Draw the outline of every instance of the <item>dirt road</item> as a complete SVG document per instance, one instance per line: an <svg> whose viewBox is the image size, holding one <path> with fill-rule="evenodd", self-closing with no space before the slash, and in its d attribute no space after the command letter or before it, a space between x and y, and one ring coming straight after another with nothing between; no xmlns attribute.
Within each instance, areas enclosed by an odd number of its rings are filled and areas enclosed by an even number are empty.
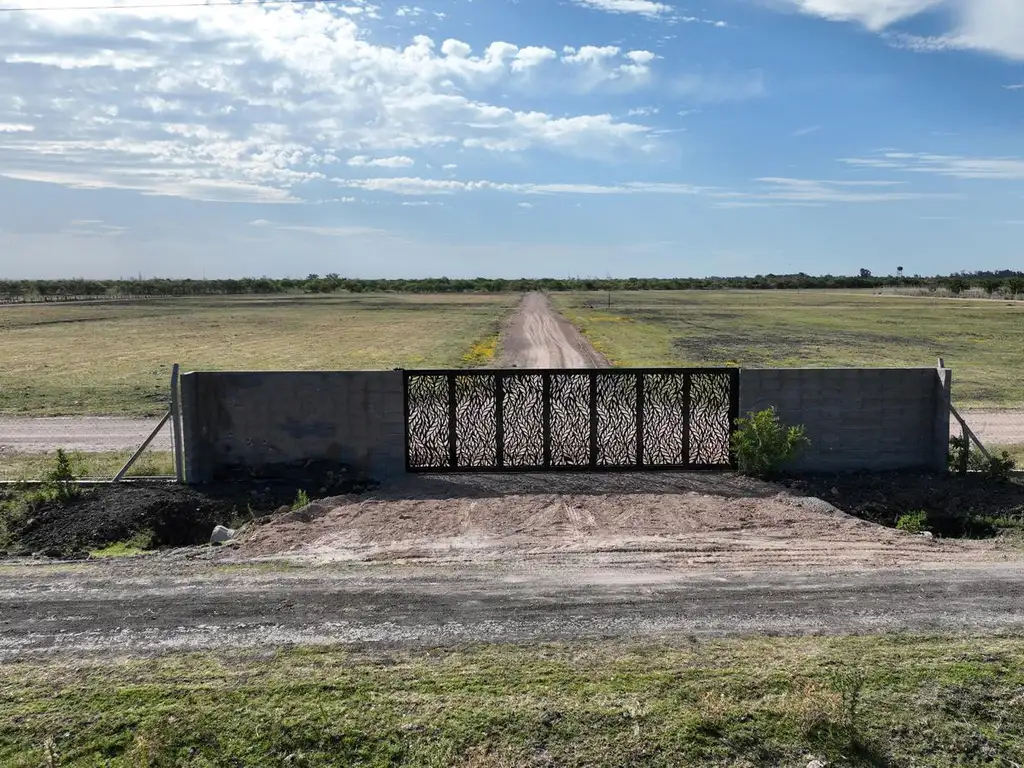
<svg viewBox="0 0 1024 768"><path fill-rule="evenodd" d="M4 453L38 453L60 449L90 452L121 451L138 448L158 424L160 419L137 419L113 417L48 417L44 418L0 418L0 457ZM153 441L154 450L172 450L172 445L169 426Z"/></svg>
<svg viewBox="0 0 1024 768"><path fill-rule="evenodd" d="M609 367L607 362L565 317L554 311L546 297L539 293L530 293L525 296L503 335L500 365L504 367L527 368L580 368Z"/></svg>
<svg viewBox="0 0 1024 768"><path fill-rule="evenodd" d="M1021 631L1024 627L1024 572L1018 568L895 569L866 572L706 572L698 574L566 566L527 560L515 565L456 568L372 565L312 567L274 571L263 565L221 565L181 552L148 559L71 565L0 566L0 661L46 653L150 654L170 651L337 643L358 646L448 646L472 642L534 642L596 638L662 639L671 635L714 636L761 633L812 634L907 631L949 632Z"/></svg>

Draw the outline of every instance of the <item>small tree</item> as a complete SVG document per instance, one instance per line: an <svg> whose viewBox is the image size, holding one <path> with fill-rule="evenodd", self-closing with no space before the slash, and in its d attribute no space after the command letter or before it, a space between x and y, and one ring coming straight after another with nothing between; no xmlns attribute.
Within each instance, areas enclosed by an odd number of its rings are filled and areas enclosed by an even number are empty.
<svg viewBox="0 0 1024 768"><path fill-rule="evenodd" d="M784 464L796 457L809 443L803 426L786 426L781 423L775 408L771 407L756 413L750 413L747 418L739 418L736 422L737 430L732 434L731 445L740 472L753 477L766 478L776 474Z"/></svg>
<svg viewBox="0 0 1024 768"><path fill-rule="evenodd" d="M860 278L871 278L872 274L870 270L862 267L859 271Z"/></svg>
<svg viewBox="0 0 1024 768"><path fill-rule="evenodd" d="M1018 278L1010 278L1006 281L1005 285L1008 292L1012 296L1024 294L1024 278Z"/></svg>

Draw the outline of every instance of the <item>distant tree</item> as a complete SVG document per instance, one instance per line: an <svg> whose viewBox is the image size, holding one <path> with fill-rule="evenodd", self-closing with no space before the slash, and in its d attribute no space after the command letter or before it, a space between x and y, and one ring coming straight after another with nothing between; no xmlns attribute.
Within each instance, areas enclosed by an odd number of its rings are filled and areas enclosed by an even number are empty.
<svg viewBox="0 0 1024 768"><path fill-rule="evenodd" d="M861 268L859 271L859 276L865 279L873 277L871 271L865 268Z"/></svg>
<svg viewBox="0 0 1024 768"><path fill-rule="evenodd" d="M1003 284L1001 280L995 279L988 279L982 282L982 286L986 293L990 296L999 291Z"/></svg>
<svg viewBox="0 0 1024 768"><path fill-rule="evenodd" d="M953 278L947 282L946 286L953 295L959 295L970 287L968 283L964 280L959 278Z"/></svg>
<svg viewBox="0 0 1024 768"><path fill-rule="evenodd" d="M1024 278L1014 277L1015 278L1010 278L1006 281L1005 285L1008 291L1012 295L1017 295L1024 294Z"/></svg>

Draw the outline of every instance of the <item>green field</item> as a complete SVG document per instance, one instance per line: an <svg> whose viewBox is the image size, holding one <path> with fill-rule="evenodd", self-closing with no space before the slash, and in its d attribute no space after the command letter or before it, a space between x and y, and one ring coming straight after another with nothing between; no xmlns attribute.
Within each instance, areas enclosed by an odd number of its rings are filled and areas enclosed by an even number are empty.
<svg viewBox="0 0 1024 768"><path fill-rule="evenodd" d="M1024 641L1018 638L964 638L887 635L838 638L760 638L714 641L682 640L655 646L606 642L523 646L477 646L451 650L353 652L335 648L163 655L148 659L43 658L0 664L0 764L7 766L128 766L475 766L806 766L815 757L831 765L1013 766L1024 761Z"/></svg>
<svg viewBox="0 0 1024 768"><path fill-rule="evenodd" d="M612 293L610 308L607 293L554 294L553 301L616 366L734 365L754 367L933 366L940 355L954 371L954 399L959 405L982 407L1024 406L1024 302L957 300L872 295L866 292L818 291L655 291Z"/></svg>
<svg viewBox="0 0 1024 768"><path fill-rule="evenodd" d="M171 364L178 363L186 370L352 370L403 367L450 367L486 363L502 318L515 306L519 295L360 295L186 298L124 303L109 302L2 306L0 314L0 414L29 416L97 414L157 415L167 408Z"/></svg>

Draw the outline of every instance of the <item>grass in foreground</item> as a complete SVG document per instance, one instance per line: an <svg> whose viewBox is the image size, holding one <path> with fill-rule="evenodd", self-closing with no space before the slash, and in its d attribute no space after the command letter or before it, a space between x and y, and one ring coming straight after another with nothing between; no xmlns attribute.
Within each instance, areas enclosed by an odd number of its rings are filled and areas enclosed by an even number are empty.
<svg viewBox="0 0 1024 768"><path fill-rule="evenodd" d="M55 453L0 453L0 480L20 481L41 479L54 467ZM67 454L72 462L75 476L81 479L112 479L135 451L123 451L91 453L74 451ZM128 472L128 477L158 477L174 475L174 457L171 451L150 450L144 453Z"/></svg>
<svg viewBox="0 0 1024 768"><path fill-rule="evenodd" d="M0 307L0 413L11 415L64 415L97 414L158 415L167 408L171 365L178 361L184 370L348 370L464 366L475 344L492 337L518 300L516 295L388 295L366 295L182 298L129 303L18 305Z"/></svg>
<svg viewBox="0 0 1024 768"><path fill-rule="evenodd" d="M274 653L169 655L146 660L12 661L0 669L0 763L6 766L338 766L441 766L806 765L814 757L833 765L1011 765L1024 759L1024 639L880 636L847 638L764 638L650 646L610 644L475 647L467 649L359 654L336 649L297 649Z"/></svg>
<svg viewBox="0 0 1024 768"><path fill-rule="evenodd" d="M954 392L958 404L995 407L1024 404L1024 347L1018 341L1024 323L1024 303L985 300L973 301L886 296L842 291L671 291L613 293L610 309L606 293L555 294L553 298L557 305L615 365L627 366L732 365L755 367L933 366L940 355L954 371Z"/></svg>

